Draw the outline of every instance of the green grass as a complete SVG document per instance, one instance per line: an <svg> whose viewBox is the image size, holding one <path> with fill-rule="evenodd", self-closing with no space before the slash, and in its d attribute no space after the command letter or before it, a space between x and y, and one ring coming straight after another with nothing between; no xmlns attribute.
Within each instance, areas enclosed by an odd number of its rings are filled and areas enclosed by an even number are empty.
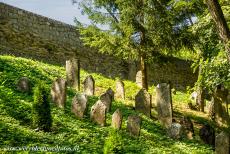
<svg viewBox="0 0 230 154"><path fill-rule="evenodd" d="M126 95L126 101L117 100L113 102L112 111L107 114L107 124L105 127L101 127L92 123L89 119L90 107L98 100L98 96L103 93L106 89L110 87L114 90L115 86L115 80L103 77L102 75L96 74L92 74L96 82L96 96L90 97L89 100L89 107L87 114L83 120L77 119L71 112L71 102L76 92L72 89L68 89L68 93L66 109L64 110L57 108L53 103L51 106L53 121L52 132L36 132L32 125L31 109L33 100L32 94L21 93L16 90L16 83L19 78L23 76L29 77L33 84L33 86L40 81L45 82L46 86L50 87L53 80L58 77L65 77L65 72L64 67L51 65L40 62L27 59L8 56L0 56L0 147L1 149L9 147L21 147L25 146L29 147L33 147L37 146L42 147L53 147L57 146L62 147L76 148L73 153L103 153L103 150L117 142L116 140L119 139L119 146L122 146L122 153L136 153L140 154L145 153L180 153L184 154L189 153L199 154L206 153L213 153L210 147L201 143L201 141L197 138L190 140L185 139L181 140L174 140L167 137L166 132L161 126L158 121L149 118L141 114L135 112L132 108L129 103L133 103L134 98L139 89L134 82L125 81ZM126 125L127 117L132 114L139 114L142 118L142 127L140 137L131 137L126 130ZM110 126L112 113L118 108L120 108L123 114L123 120L122 129L116 133L111 133L112 129ZM89 73L81 69L81 82ZM62 153L71 153L71 151L62 151ZM151 88L151 94L154 90L154 87ZM22 153L28 153L25 151L19 151ZM113 137L113 134L118 135Z"/></svg>

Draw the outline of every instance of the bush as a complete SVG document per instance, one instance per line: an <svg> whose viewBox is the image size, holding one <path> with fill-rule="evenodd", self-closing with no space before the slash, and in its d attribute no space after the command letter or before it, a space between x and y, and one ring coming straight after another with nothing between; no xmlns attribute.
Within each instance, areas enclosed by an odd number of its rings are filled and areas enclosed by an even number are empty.
<svg viewBox="0 0 230 154"><path fill-rule="evenodd" d="M51 115L50 104L48 96L49 96L44 86L42 85L45 85L41 83L37 85L34 91L34 102L32 108L33 118L33 122L34 126L38 128L40 130L46 131L50 131L50 129L52 125L52 119Z"/></svg>

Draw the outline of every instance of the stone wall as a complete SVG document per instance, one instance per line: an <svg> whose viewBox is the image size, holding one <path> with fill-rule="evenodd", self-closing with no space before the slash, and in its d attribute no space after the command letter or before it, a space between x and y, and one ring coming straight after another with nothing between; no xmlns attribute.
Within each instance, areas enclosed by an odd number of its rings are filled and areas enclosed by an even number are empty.
<svg viewBox="0 0 230 154"><path fill-rule="evenodd" d="M117 58L108 55L100 54L94 49L84 46L79 37L79 34L75 27L61 22L26 11L0 2L0 54L10 54L23 57L27 57L45 61L46 62L65 65L65 60L75 56L80 59L82 68L90 72L97 72L109 77L117 77L139 81L138 71L138 64L127 62ZM163 63L156 62L148 66L149 70L148 77L150 84L155 84L159 82L166 82L170 81L173 85L179 89L183 89L189 85L193 85L197 78L197 75L192 73L189 62L174 58L166 58L165 62Z"/></svg>

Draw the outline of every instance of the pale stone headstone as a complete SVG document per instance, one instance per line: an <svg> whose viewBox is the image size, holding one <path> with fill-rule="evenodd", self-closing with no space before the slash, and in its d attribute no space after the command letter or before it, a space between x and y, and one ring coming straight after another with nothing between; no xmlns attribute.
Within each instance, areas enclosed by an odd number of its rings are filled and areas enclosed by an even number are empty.
<svg viewBox="0 0 230 154"><path fill-rule="evenodd" d="M113 113L112 118L112 127L116 129L120 129L122 124L122 114L120 110L118 109Z"/></svg>
<svg viewBox="0 0 230 154"><path fill-rule="evenodd" d="M230 153L229 148L230 141L229 137L230 138L229 134L225 133L226 132L222 132L216 136L215 141L215 153L218 154L228 154Z"/></svg>
<svg viewBox="0 0 230 154"><path fill-rule="evenodd" d="M109 93L105 93L101 95L100 98L101 102L106 106L106 110L108 113L111 109L112 102L111 97Z"/></svg>
<svg viewBox="0 0 230 154"><path fill-rule="evenodd" d="M77 117L81 119L83 118L85 113L86 113L87 107L87 102L88 100L86 95L84 94L78 94L73 98L72 105L72 111L75 115Z"/></svg>
<svg viewBox="0 0 230 154"><path fill-rule="evenodd" d="M52 85L51 90L51 96L52 100L58 107L63 108L65 107L66 99L66 95L67 85L66 80L62 79L63 78L59 78L55 80Z"/></svg>
<svg viewBox="0 0 230 154"><path fill-rule="evenodd" d="M100 125L101 126L105 126L106 122L106 106L99 100L92 106L90 114L90 119L94 122Z"/></svg>
<svg viewBox="0 0 230 154"><path fill-rule="evenodd" d="M140 135L141 125L141 118L139 116L135 115L130 115L128 118L127 125L127 129L130 134L134 136L138 136Z"/></svg>
<svg viewBox="0 0 230 154"><path fill-rule="evenodd" d="M124 83L120 80L119 79L116 83L116 97L118 98L125 99L125 94Z"/></svg>
<svg viewBox="0 0 230 154"><path fill-rule="evenodd" d="M108 88L106 92L107 93L110 95L112 101L114 101L114 91L110 88Z"/></svg>
<svg viewBox="0 0 230 154"><path fill-rule="evenodd" d="M182 138L183 134L183 128L181 124L177 123L173 123L172 122L171 127L168 128L167 133L168 131L168 136L174 139L178 139Z"/></svg>
<svg viewBox="0 0 230 154"><path fill-rule="evenodd" d="M79 92L80 88L80 60L76 59L70 59L72 60L67 60L66 63L66 75L67 83L69 86L74 88L78 90Z"/></svg>
<svg viewBox="0 0 230 154"><path fill-rule="evenodd" d="M162 84L158 84L156 88L156 101L158 114L158 118L160 122L163 126L167 128L171 127L172 121L172 111L171 92L170 85L166 83L160 83Z"/></svg>
<svg viewBox="0 0 230 154"><path fill-rule="evenodd" d="M87 76L83 83L84 91L85 94L89 96L90 96L94 95L95 91L95 81L92 76L93 75L88 75L90 76Z"/></svg>
<svg viewBox="0 0 230 154"><path fill-rule="evenodd" d="M143 113L147 116L150 117L151 115L151 96L147 91L147 90L142 88L137 94L135 98L135 110L139 111Z"/></svg>
<svg viewBox="0 0 230 154"><path fill-rule="evenodd" d="M31 83L29 79L30 78L24 77L22 77L18 80L17 85L17 90L21 91L19 92L24 92L28 93L31 92Z"/></svg>

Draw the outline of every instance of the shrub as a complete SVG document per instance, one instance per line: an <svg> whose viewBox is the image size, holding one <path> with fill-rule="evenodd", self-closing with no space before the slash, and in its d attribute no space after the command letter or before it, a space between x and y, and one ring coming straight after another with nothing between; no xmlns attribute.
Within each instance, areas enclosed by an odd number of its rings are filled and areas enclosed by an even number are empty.
<svg viewBox="0 0 230 154"><path fill-rule="evenodd" d="M32 108L33 118L33 122L34 126L38 128L40 130L46 131L50 131L50 129L52 125L52 119L51 115L50 104L48 96L49 96L45 88L42 83L40 83L35 87L34 94L34 102Z"/></svg>

